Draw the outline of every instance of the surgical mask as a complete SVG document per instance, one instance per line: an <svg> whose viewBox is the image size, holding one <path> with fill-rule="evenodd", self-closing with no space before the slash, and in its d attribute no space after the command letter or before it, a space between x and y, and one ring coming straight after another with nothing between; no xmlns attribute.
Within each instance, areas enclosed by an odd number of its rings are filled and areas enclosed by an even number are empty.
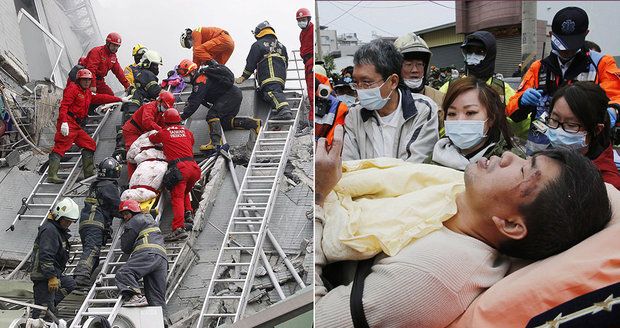
<svg viewBox="0 0 620 328"><path fill-rule="evenodd" d="M478 120L445 120L445 132L454 145L460 149L469 149L479 144L485 136L484 129L484 125L486 121Z"/></svg>
<svg viewBox="0 0 620 328"><path fill-rule="evenodd" d="M382 98L381 94L380 89L385 83L385 82L380 86L375 88L367 89L357 89L357 95L359 100L362 107L369 110L379 110L383 108L387 103L393 90L388 95L386 98Z"/></svg>
<svg viewBox="0 0 620 328"><path fill-rule="evenodd" d="M308 21L304 19L304 20L297 21L298 25L301 29L305 29L308 25Z"/></svg>
<svg viewBox="0 0 620 328"><path fill-rule="evenodd" d="M404 79L404 82L407 87L411 89L415 89L419 88L422 84L423 82L423 78L419 78L415 79Z"/></svg>
<svg viewBox="0 0 620 328"><path fill-rule="evenodd" d="M348 108L351 108L356 102L356 97L348 95L341 95L337 97L337 99L346 104Z"/></svg>
<svg viewBox="0 0 620 328"><path fill-rule="evenodd" d="M566 147L573 150L581 150L587 147L586 138L587 132L569 133L560 128L554 129L548 128L545 134L550 140L552 146L556 148L560 146Z"/></svg>
<svg viewBox="0 0 620 328"><path fill-rule="evenodd" d="M465 61L467 65L471 65L472 66L480 64L484 59L486 55L482 55L473 53L466 53L465 56Z"/></svg>
<svg viewBox="0 0 620 328"><path fill-rule="evenodd" d="M183 77L183 81L186 83L190 83L191 81L191 77L188 75Z"/></svg>

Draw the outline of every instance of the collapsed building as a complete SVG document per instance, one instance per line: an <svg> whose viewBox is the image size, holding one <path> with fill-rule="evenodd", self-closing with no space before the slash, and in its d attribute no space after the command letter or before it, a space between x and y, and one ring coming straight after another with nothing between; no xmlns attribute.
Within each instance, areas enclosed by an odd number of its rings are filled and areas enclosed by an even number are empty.
<svg viewBox="0 0 620 328"><path fill-rule="evenodd" d="M303 65L298 70L294 59L290 62L286 93L298 107L297 119L290 122L291 133L274 132L257 135L247 131L230 131L225 134L231 153L199 160L204 175L191 195L196 211L194 228L187 241L167 245L170 266L166 299L173 327L214 326L233 323L243 326L274 325L285 322L299 326L312 326L312 273L313 144L312 131L307 122L307 102L303 97ZM32 285L25 270L37 229L50 204L65 196L73 197L81 206L88 184L79 178L79 158L75 165L67 163L67 183L58 189L45 189L45 161L52 145L58 108L67 73L80 56L93 46L103 43L89 0L30 1L16 0L0 2L0 28L5 36L0 41L0 112L3 118L0 128L0 193L4 201L0 205L1 246L0 326L21 327L32 304ZM94 305L119 298L110 283L116 267L126 260L117 254L114 239L102 253L100 272L96 271L91 290L87 295L69 295L59 306L59 317L67 320L70 327L95 327L94 317L105 317L117 327L164 327L156 320L157 314L151 307L134 309ZM87 127L97 139L96 162L111 154L116 144L116 130L122 116L116 108L104 114L91 117ZM268 107L256 94L253 80L248 80L241 87L244 96L240 114L267 119ZM196 149L206 137L206 108L202 106L187 124L196 137ZM172 215L167 192L162 192L157 205L157 217L163 229L171 224ZM258 228L235 231L230 227L233 220ZM75 261L81 250L74 230L72 256ZM68 274L77 263L69 263ZM182 103L188 93L179 94ZM114 230L118 231L119 222L115 220ZM271 189L263 194L256 190ZM279 160L273 154L283 154ZM243 194L244 189L255 191Z"/></svg>

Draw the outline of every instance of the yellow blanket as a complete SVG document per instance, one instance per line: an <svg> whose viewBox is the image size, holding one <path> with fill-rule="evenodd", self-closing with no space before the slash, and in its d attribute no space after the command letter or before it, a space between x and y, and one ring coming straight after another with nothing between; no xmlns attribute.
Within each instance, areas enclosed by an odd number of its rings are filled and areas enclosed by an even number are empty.
<svg viewBox="0 0 620 328"><path fill-rule="evenodd" d="M343 177L326 200L324 207L325 214L322 247L328 262L368 259L381 252L391 256L396 254L411 242L441 228L442 222L453 216L456 212L455 195L465 190L463 172L439 166L423 164L415 164L392 158L378 158L365 160L347 161L343 163Z"/></svg>

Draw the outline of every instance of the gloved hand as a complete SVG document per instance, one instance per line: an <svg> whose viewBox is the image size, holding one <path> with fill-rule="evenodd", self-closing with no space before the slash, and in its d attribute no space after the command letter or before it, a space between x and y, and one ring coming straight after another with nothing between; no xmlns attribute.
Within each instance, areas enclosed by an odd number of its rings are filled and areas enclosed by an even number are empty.
<svg viewBox="0 0 620 328"><path fill-rule="evenodd" d="M95 86L91 86L90 89L92 93L96 93L96 87Z"/></svg>
<svg viewBox="0 0 620 328"><path fill-rule="evenodd" d="M235 82L236 84L240 84L244 82L246 79L245 77L241 76L237 78L236 77Z"/></svg>
<svg viewBox="0 0 620 328"><path fill-rule="evenodd" d="M48 291L51 293L55 293L60 287L60 280L56 277L54 276L48 279Z"/></svg>
<svg viewBox="0 0 620 328"><path fill-rule="evenodd" d="M69 135L69 126L67 122L63 122L61 125L61 134L66 137L67 136Z"/></svg>
<svg viewBox="0 0 620 328"><path fill-rule="evenodd" d="M528 88L521 96L520 101L520 105L523 106L537 106L542 96L541 92L533 88Z"/></svg>
<svg viewBox="0 0 620 328"><path fill-rule="evenodd" d="M130 96L125 96L121 98L121 102L123 103L127 103L128 102L132 99L132 95L128 95Z"/></svg>
<svg viewBox="0 0 620 328"><path fill-rule="evenodd" d="M167 83L170 83L168 84L174 87L178 86L180 83L181 82L177 79L173 79L175 80L171 80Z"/></svg>

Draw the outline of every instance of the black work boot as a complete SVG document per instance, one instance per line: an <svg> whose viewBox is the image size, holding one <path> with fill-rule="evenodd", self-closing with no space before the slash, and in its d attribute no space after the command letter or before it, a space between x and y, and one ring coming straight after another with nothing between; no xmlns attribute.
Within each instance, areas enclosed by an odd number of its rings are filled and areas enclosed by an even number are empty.
<svg viewBox="0 0 620 328"><path fill-rule="evenodd" d="M184 216L184 222L187 223L194 223L193 216L192 212L188 210L189 211L185 211Z"/></svg>
<svg viewBox="0 0 620 328"><path fill-rule="evenodd" d="M94 152L89 150L83 149L82 152L82 168L83 174L85 179L94 175L95 175L94 158Z"/></svg>
<svg viewBox="0 0 620 328"><path fill-rule="evenodd" d="M261 121L262 120L253 118L247 117L235 117L231 119L231 126L235 129L252 130L257 134L259 134L261 126Z"/></svg>
<svg viewBox="0 0 620 328"><path fill-rule="evenodd" d="M293 113L288 107L284 107L284 108L278 110L274 109L272 109L270 114L269 119L274 120L289 120L293 119Z"/></svg>
<svg viewBox="0 0 620 328"><path fill-rule="evenodd" d="M60 167L60 163L61 157L60 155L54 152L52 152L49 156L48 172L47 181L49 183L60 184L64 184L65 180L58 177L58 172Z"/></svg>

